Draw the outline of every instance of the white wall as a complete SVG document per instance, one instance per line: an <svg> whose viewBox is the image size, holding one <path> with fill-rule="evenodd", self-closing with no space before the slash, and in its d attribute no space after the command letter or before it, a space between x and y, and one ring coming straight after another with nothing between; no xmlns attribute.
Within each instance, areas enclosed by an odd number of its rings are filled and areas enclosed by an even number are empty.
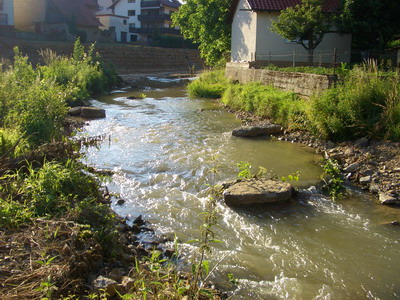
<svg viewBox="0 0 400 300"><path fill-rule="evenodd" d="M257 41L256 48L257 58L263 60L267 60L270 52L272 60L287 61L291 61L293 58L293 51L295 51L296 59L298 61L307 61L308 52L304 47L299 44L288 41L276 33L271 31L272 21L277 21L279 13L275 12L274 13L260 12L257 15ZM314 62L332 62L333 53L333 49L337 48L338 57L341 61L348 62L350 61L351 42L351 35L341 35L333 33L330 33L325 35L322 42L314 51Z"/></svg>
<svg viewBox="0 0 400 300"><path fill-rule="evenodd" d="M116 5L115 10L115 15L123 16L127 16L129 17L128 22L128 27L130 23L134 23L137 29L140 27L140 23L137 16L140 14L140 1L142 0L137 0L133 3L128 3L128 0L122 0ZM136 15L134 16L128 16L128 10L135 10Z"/></svg>
<svg viewBox="0 0 400 300"><path fill-rule="evenodd" d="M232 23L232 31L231 54L231 61L239 62L240 61L254 61L254 54L256 51L256 40L257 20L256 13L251 11L244 11L250 9L250 7L246 0L240 0L236 9L235 16Z"/></svg>
<svg viewBox="0 0 400 300"><path fill-rule="evenodd" d="M47 0L14 0L14 23L16 28L21 30L28 31L34 31L34 22L44 22L45 18ZM5 0L6 2L13 0Z"/></svg>

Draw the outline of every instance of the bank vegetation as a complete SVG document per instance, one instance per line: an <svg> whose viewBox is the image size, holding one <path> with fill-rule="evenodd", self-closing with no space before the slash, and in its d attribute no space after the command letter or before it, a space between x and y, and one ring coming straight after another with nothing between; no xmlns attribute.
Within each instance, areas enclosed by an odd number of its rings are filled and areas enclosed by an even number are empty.
<svg viewBox="0 0 400 300"><path fill-rule="evenodd" d="M270 86L266 86L259 83L252 83L242 84L228 81L224 76L224 71L220 70L203 73L198 80L192 82L188 87L189 94L194 97L220 98L223 104L237 111L249 112L282 125L291 130L305 130L320 138L335 141L341 141L354 140L361 137L365 137L383 140L389 139L395 141L400 141L400 85L398 72L381 72L374 60L365 64L356 66L344 72L336 86L316 94L309 99L300 98L295 93L282 91Z"/></svg>

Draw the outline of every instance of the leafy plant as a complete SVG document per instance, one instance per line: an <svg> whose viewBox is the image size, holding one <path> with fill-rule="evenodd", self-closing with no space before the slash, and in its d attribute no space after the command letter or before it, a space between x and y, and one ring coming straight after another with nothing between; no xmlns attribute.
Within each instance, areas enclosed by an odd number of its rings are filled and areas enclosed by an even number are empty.
<svg viewBox="0 0 400 300"><path fill-rule="evenodd" d="M323 188L332 198L334 200L342 198L345 194L345 188L343 184L344 183L338 163L332 159L325 159L322 164L322 167L324 172L321 176L323 183Z"/></svg>

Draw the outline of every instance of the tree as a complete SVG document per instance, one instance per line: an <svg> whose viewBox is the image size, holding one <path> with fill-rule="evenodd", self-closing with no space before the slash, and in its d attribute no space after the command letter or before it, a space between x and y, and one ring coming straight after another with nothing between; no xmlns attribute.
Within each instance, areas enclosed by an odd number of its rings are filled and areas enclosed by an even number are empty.
<svg viewBox="0 0 400 300"><path fill-rule="evenodd" d="M343 13L340 19L339 28L344 32L352 33L353 47L360 50L364 50L369 49L381 52L387 47L389 42L396 38L396 35L400 34L400 1L396 0L346 0L344 3Z"/></svg>
<svg viewBox="0 0 400 300"><path fill-rule="evenodd" d="M314 50L322 41L324 35L330 31L332 23L332 17L322 12L323 0L303 0L301 4L294 7L290 7L282 11L277 22L272 22L272 30L287 39L303 46L308 52L308 62L312 64Z"/></svg>
<svg viewBox="0 0 400 300"><path fill-rule="evenodd" d="M231 26L227 21L228 11L232 0L188 0L178 9L180 10L172 15L173 24L180 27L181 32L185 39L190 39L195 43L199 44L199 49L202 57L205 58L207 64L212 66L218 63L230 49Z"/></svg>

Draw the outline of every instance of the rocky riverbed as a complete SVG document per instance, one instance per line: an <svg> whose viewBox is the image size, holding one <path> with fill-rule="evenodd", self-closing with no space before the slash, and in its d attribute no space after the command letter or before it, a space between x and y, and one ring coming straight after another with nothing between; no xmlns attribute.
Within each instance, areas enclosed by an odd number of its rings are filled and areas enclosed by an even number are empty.
<svg viewBox="0 0 400 300"><path fill-rule="evenodd" d="M359 186L366 191L375 194L378 201L382 204L400 206L400 143L396 142L371 140L366 137L353 141L337 143L316 138L306 131L286 131L276 137L280 140L303 144L316 149L316 153L321 153L324 157L336 160L339 164L343 174L346 179ZM243 121L246 126L258 126L262 124L268 123L268 121L248 113L241 112L235 114Z"/></svg>

